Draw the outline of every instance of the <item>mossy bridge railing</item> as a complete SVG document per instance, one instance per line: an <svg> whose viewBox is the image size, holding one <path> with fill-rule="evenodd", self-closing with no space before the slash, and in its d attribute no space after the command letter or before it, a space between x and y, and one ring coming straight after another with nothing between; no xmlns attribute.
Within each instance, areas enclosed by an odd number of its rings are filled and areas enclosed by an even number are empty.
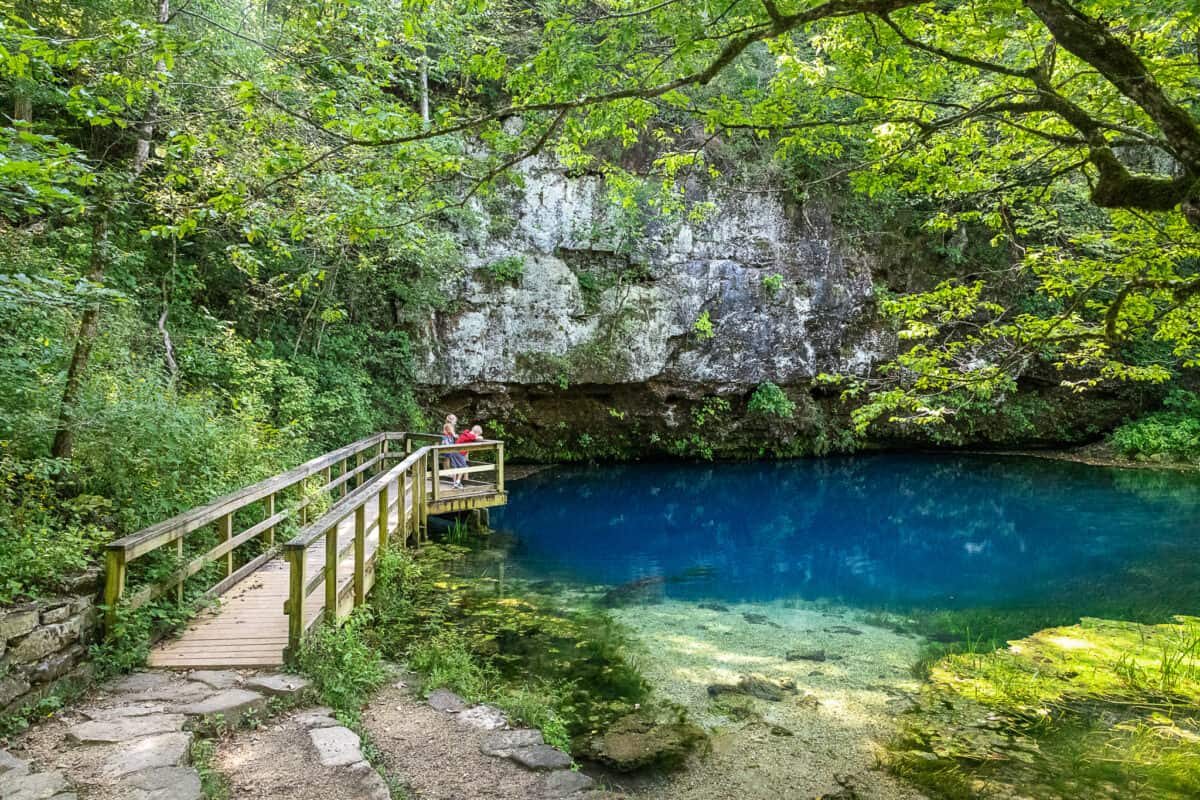
<svg viewBox="0 0 1200 800"><path fill-rule="evenodd" d="M492 507L506 502L503 442L491 440L444 446L436 434L387 432L373 435L108 544L105 600L110 631L120 610L134 610L173 591L182 603L185 589L222 600L201 614L180 636L157 647L150 662L162 666L274 666L297 648L303 636L320 622L338 620L365 601L374 583L376 558L388 546L420 546L428 537L428 516ZM468 454L466 467L452 467L448 454L459 450ZM137 572L139 559L151 564L127 591L130 574ZM276 542L276 534L286 526L295 533L289 541Z"/></svg>

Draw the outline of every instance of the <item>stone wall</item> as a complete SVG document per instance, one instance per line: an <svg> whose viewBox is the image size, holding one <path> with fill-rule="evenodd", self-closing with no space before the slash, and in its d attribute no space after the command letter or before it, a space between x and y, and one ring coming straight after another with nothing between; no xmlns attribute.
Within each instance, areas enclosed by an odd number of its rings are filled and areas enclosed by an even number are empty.
<svg viewBox="0 0 1200 800"><path fill-rule="evenodd" d="M87 661L88 647L98 635L100 620L98 609L99 574L87 574L69 587L69 593L20 605L0 608L0 715L10 714L43 698L64 681L84 682L90 679L91 667Z"/></svg>

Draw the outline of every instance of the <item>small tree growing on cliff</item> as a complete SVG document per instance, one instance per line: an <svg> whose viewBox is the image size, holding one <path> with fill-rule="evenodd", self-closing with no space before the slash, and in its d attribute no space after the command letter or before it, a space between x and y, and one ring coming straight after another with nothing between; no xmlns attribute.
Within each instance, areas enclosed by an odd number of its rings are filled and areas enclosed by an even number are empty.
<svg viewBox="0 0 1200 800"><path fill-rule="evenodd" d="M773 416L785 419L793 418L795 410L795 404L777 384L768 381L759 385L752 394L748 404L748 410L752 415L765 416Z"/></svg>

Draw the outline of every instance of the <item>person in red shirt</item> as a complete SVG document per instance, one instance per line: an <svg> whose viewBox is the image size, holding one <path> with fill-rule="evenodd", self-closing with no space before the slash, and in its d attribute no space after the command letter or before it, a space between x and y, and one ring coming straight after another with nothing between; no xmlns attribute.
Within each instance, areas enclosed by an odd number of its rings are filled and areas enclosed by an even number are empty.
<svg viewBox="0 0 1200 800"><path fill-rule="evenodd" d="M480 425L475 425L469 430L465 430L455 439L455 444L464 444L482 440L482 429ZM453 467L467 467L467 451L463 450L458 453L459 458L451 457ZM452 485L455 488L462 488L462 475L457 475Z"/></svg>

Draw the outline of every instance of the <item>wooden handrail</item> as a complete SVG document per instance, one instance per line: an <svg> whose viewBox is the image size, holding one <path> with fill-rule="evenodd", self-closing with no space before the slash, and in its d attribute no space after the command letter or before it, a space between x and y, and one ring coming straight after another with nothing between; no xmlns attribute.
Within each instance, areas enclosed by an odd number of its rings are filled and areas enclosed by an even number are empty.
<svg viewBox="0 0 1200 800"><path fill-rule="evenodd" d="M289 564L289 592L283 610L289 616L287 658L296 655L303 636L320 621L337 622L348 597L351 609L363 604L374 582L374 567L378 554L389 546L392 509L398 509L396 531L401 542L406 542L412 530L418 547L426 537L430 506L444 497L440 477L466 472L495 471L495 495L503 495L503 442L493 440L443 445L436 434L411 434L404 436L406 454L388 453L387 457L400 457L400 461L367 484L352 491L334 508L304 527L282 547ZM441 454L452 451L496 452L496 462L462 468L440 469ZM324 562L317 573L308 576L308 551L324 552ZM352 549L353 565L349 578L339 574L339 566ZM306 619L305 604L314 596L322 601L314 616ZM353 535L344 540L339 528L353 516ZM367 538L378 531L378 546L368 554ZM378 510L372 523L366 522L366 513L374 505ZM411 450L413 441L437 441Z"/></svg>
<svg viewBox="0 0 1200 800"><path fill-rule="evenodd" d="M295 498L290 508L276 509L278 495L302 484L315 475L320 475L321 491L329 492L351 480L359 483L388 457L388 442L406 437L403 433L379 433L329 452L285 472L251 485L109 543L106 549L107 568L105 601L110 628L122 599L128 608L136 608L160 596L173 587L177 587L178 599L183 600L183 582L209 564L219 560L225 561L223 580L208 589L208 594L218 594L255 570L279 551L274 541L277 524L297 515L304 521L311 499L302 495ZM216 546L182 564L164 579L144 587L126 599L126 571L130 562L174 542L176 557L182 559L185 536L215 524L219 540ZM236 533L233 528L234 514L261 500L263 505L263 519ZM235 570L234 549L258 537L266 541L265 551ZM331 466L341 464L340 476L332 479ZM352 471L346 468L351 457L358 463Z"/></svg>

